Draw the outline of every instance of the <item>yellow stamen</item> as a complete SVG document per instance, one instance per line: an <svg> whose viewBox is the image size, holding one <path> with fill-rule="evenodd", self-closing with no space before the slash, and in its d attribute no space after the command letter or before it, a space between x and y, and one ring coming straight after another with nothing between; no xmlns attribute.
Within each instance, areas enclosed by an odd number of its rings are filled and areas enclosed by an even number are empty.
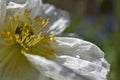
<svg viewBox="0 0 120 80"><path fill-rule="evenodd" d="M32 19L29 15L31 11L32 10L25 10L23 15L22 16L20 15L14 16L16 17L11 16L8 21L4 28L5 28L3 32L1 33L0 34L0 38L1 38L10 45L18 43L17 44L17 45L19 44L22 48L22 49L27 51L28 49L29 51L29 48L34 46L38 44L38 43L44 47L46 48L42 54L41 55L47 58L51 55L55 55L55 52L47 47L50 47L50 43L51 41L55 42L56 40L55 41L55 36L54 34L50 35L50 30L47 30L47 31L43 33L43 28L49 23L49 19L45 19L38 16L36 16L36 17Z"/></svg>

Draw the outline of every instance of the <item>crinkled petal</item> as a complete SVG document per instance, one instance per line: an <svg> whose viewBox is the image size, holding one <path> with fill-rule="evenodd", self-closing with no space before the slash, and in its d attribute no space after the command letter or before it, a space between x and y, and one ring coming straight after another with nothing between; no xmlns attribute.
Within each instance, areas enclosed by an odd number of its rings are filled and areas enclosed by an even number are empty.
<svg viewBox="0 0 120 80"><path fill-rule="evenodd" d="M46 27L49 28L51 31L51 33L58 34L59 34L64 31L65 28L68 27L68 26L70 22L70 18L68 12L66 12L66 11L55 8L53 5L47 4L43 4L43 14L39 16L42 16L50 19L50 22L48 26Z"/></svg>
<svg viewBox="0 0 120 80"><path fill-rule="evenodd" d="M43 71L44 69L44 74L48 77L49 77L55 80L96 80L93 78L91 78L87 76L79 74L72 70L68 68L57 63L50 60L48 60L40 56L28 54L24 53L24 54L27 58L33 65L34 66L40 71L41 71L41 67Z"/></svg>
<svg viewBox="0 0 120 80"><path fill-rule="evenodd" d="M38 70L33 67L30 63L25 57L22 53L21 54L19 49L20 47L13 46L9 46L7 47L1 44L0 45L0 80L19 80L17 79L22 80L39 80L39 76L41 75L39 71L38 73Z"/></svg>
<svg viewBox="0 0 120 80"><path fill-rule="evenodd" d="M57 37L56 40L57 42L52 44L52 46L56 52L58 56L59 55L67 55L77 57L77 56L81 58L81 59L90 60L88 61L93 61L97 59L105 57L104 56L104 52L99 49L101 48L99 48L95 45L87 41L85 41L81 39L74 38L64 37Z"/></svg>
<svg viewBox="0 0 120 80"><path fill-rule="evenodd" d="M82 39L70 38L62 37L58 37L57 39L56 37L57 43L53 44L52 46L56 53L57 53L59 60L60 63L78 72L78 73L82 73L84 75L90 76L96 79L93 80L105 80L106 78L106 76L109 71L109 65L104 58L104 54L103 51L102 51L95 45L87 41L81 40Z"/></svg>
<svg viewBox="0 0 120 80"><path fill-rule="evenodd" d="M73 57L69 56L61 56L59 57L61 60L65 60L64 61L63 65L68 67L79 73L83 75L85 75L89 77L94 78L94 80L106 80L106 76L108 72L108 68L107 70L108 67L105 67L109 64L107 63L102 61L102 58L100 62L100 60L93 62L92 62L85 60Z"/></svg>

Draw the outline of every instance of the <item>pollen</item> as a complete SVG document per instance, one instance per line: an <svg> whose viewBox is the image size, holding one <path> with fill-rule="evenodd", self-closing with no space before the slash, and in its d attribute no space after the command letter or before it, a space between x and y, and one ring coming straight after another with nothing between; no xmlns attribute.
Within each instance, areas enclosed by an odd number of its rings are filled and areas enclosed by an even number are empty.
<svg viewBox="0 0 120 80"><path fill-rule="evenodd" d="M37 16L34 18L32 18L29 16L31 12L31 10L26 10L25 8L23 15L21 16L22 15L10 16L10 17L6 23L7 24L3 25L4 27L3 31L0 34L0 38L2 38L8 45L19 44L17 45L21 46L22 49L26 51L30 49L28 48L30 48L38 44L38 43L42 45L47 46L46 50L44 50L44 53L46 53L46 54L42 54L43 56L48 57L50 55L55 55L55 52L49 48L47 47L51 47L50 46L49 42L56 42L55 37L55 35L54 34L50 34L50 30L44 30L44 29L49 22L49 19L45 19L41 17Z"/></svg>

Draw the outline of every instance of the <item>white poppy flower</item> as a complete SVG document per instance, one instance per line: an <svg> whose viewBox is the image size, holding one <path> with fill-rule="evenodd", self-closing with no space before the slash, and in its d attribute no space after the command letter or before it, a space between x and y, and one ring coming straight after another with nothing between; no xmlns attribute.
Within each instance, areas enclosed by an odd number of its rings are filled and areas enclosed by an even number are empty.
<svg viewBox="0 0 120 80"><path fill-rule="evenodd" d="M46 17L45 14L49 18L49 16L54 15L53 12L57 10L53 7L49 10L50 6L52 5L44 5L41 0L29 0L23 4L19 4L11 2L6 6L7 5L5 0L0 0L0 18L3 20L0 20L0 26L1 30L0 35L0 80L106 80L106 76L109 71L109 65L104 58L104 53L95 45L89 42L79 39L75 38L63 37L55 37L54 33L55 34L61 33L65 28L67 23L69 22L67 17L63 16L60 9L59 11L55 13L60 16L55 19L53 18L55 22L51 23L50 25L48 24L49 20L50 19L45 19L41 17ZM15 1L18 2L23 3L25 2L19 1ZM53 10L52 12L48 12L52 10ZM51 18L50 18L51 21L53 19ZM60 15L58 14L61 13ZM63 30L58 30L61 29Z"/></svg>

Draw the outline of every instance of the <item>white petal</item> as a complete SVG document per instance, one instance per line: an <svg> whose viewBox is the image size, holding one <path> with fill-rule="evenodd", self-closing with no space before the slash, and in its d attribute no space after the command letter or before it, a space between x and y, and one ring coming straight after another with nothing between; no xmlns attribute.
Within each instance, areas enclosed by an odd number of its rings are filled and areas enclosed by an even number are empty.
<svg viewBox="0 0 120 80"><path fill-rule="evenodd" d="M31 15L31 17L34 17L38 15L39 13L40 15L39 11L40 12L39 10L41 10L42 2L42 0L26 0L26 3L25 1L21 1L9 2L7 8L7 15L12 15L16 14L20 11L24 10L25 9L31 9L32 10ZM15 2L16 2L16 3L15 4Z"/></svg>
<svg viewBox="0 0 120 80"><path fill-rule="evenodd" d="M34 66L40 71L41 71L41 67L44 71L46 76L47 76L55 80L94 80L94 78L92 78L85 76L79 74L66 67L56 63L56 62L51 61L44 58L40 56L27 54L26 53L24 54L27 58L33 65Z"/></svg>
<svg viewBox="0 0 120 80"><path fill-rule="evenodd" d="M0 29L2 25L5 17L6 12L5 8L6 10L6 0L0 0Z"/></svg>
<svg viewBox="0 0 120 80"><path fill-rule="evenodd" d="M106 76L109 71L109 65L104 58L104 54L103 51L102 51L95 45L91 43L80 39L73 38L57 37L59 38L55 38L57 39L57 43L52 45L53 48L58 55L59 61L62 64L74 70L79 72L80 74L82 71L83 76L84 75L90 76L96 79L93 80L105 80L106 78Z"/></svg>
<svg viewBox="0 0 120 80"><path fill-rule="evenodd" d="M56 38L57 42L56 44L52 44L52 46L59 56L60 55L68 55L76 57L76 56L80 56L80 58L85 59L86 61L86 59L91 61L92 60L100 58L103 58L104 56L104 52L99 49L101 48L99 48L95 45L87 41L85 41L81 39L74 38L62 37L58 37Z"/></svg>
<svg viewBox="0 0 120 80"><path fill-rule="evenodd" d="M31 17L35 17L36 16L39 14L41 14L42 9L41 5L42 7L42 0L28 0L28 2L26 6L26 8L31 9L32 9L31 16Z"/></svg>
<svg viewBox="0 0 120 80"><path fill-rule="evenodd" d="M65 28L68 27L68 26L70 22L70 20L68 12L55 8L53 5L47 4L43 4L43 12L45 12L41 15L39 16L43 16L47 18L50 18L50 22L48 26L46 27L49 28L51 31L51 33L59 34L64 31Z"/></svg>
<svg viewBox="0 0 120 80"><path fill-rule="evenodd" d="M85 75L89 77L94 78L94 80L106 80L106 76L109 70L108 69L109 67L108 66L109 64L104 62L101 60L96 61L92 62L78 58L67 56L60 56L59 58L63 60L64 60L63 66L64 65L70 68L79 73L83 75Z"/></svg>

